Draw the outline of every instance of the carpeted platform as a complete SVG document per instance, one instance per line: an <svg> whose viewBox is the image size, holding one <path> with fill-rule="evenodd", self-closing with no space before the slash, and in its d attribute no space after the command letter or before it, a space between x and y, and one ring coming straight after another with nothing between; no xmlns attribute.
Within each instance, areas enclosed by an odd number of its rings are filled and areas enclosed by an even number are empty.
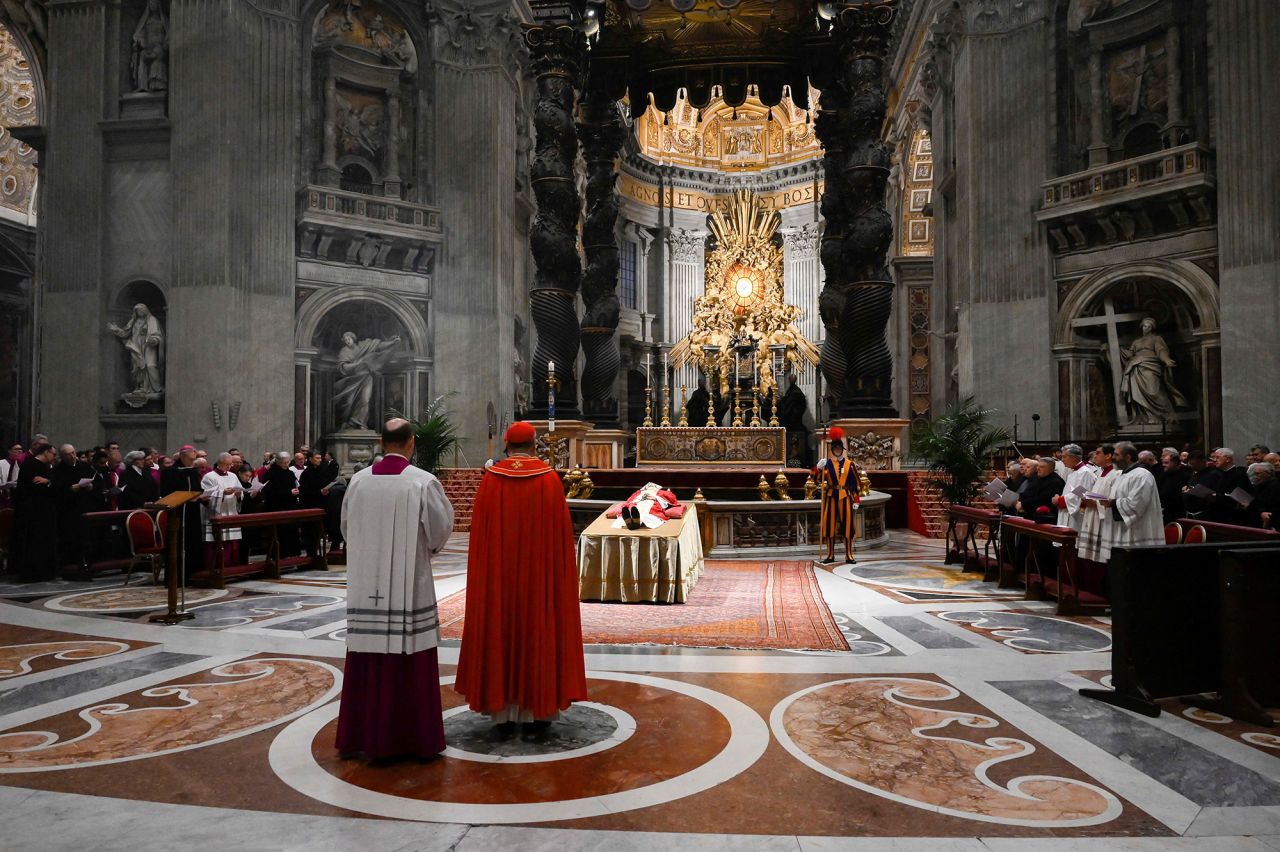
<svg viewBox="0 0 1280 852"><path fill-rule="evenodd" d="M811 563L795 561L708 561L704 575L685 604L580 603L585 644L657 644L695 647L765 649L848 650L848 646L821 595ZM440 603L441 636L445 639L462 638L466 591L453 594Z"/></svg>

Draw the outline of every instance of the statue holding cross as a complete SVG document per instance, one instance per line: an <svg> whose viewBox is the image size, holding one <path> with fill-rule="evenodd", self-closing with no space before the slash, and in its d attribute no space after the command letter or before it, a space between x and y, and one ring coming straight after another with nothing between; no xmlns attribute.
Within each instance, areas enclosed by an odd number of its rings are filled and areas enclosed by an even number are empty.
<svg viewBox="0 0 1280 852"><path fill-rule="evenodd" d="M1124 420L1123 425L1147 425L1176 420L1176 409L1189 407L1188 400L1173 383L1172 369L1176 364L1163 337L1155 332L1156 322L1152 317L1140 312L1116 314L1113 299L1108 297L1104 299L1102 315L1073 320L1073 327L1105 326L1107 339L1102 348L1102 357L1110 368L1117 420ZM1118 330L1120 323L1140 322L1141 334L1127 346L1121 346Z"/></svg>

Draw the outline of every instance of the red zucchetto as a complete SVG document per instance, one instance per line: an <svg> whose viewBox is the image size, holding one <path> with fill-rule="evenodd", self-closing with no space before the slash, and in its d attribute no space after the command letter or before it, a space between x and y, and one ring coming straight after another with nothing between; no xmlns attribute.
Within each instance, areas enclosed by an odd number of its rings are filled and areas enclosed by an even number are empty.
<svg viewBox="0 0 1280 852"><path fill-rule="evenodd" d="M516 421L507 430L504 436L504 442L508 445L521 445L530 443L534 441L536 437L536 432L534 427L529 423L522 421Z"/></svg>

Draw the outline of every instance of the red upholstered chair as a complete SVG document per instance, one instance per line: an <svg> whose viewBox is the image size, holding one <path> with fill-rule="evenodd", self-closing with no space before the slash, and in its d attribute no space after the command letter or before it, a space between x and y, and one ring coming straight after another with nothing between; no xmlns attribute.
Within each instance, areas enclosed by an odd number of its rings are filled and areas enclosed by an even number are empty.
<svg viewBox="0 0 1280 852"><path fill-rule="evenodd" d="M158 583L160 567L164 558L164 538L153 516L147 512L140 510L135 510L126 517L126 525L132 556L127 571L124 585L128 585L133 570L138 563L146 563L152 574L153 583Z"/></svg>
<svg viewBox="0 0 1280 852"><path fill-rule="evenodd" d="M1182 542L1188 544L1195 544L1207 542L1207 533L1204 526L1198 524L1188 529Z"/></svg>
<svg viewBox="0 0 1280 852"><path fill-rule="evenodd" d="M1176 522L1171 522L1165 526L1164 531L1165 540L1167 545L1175 545L1183 542L1183 531L1181 525Z"/></svg>

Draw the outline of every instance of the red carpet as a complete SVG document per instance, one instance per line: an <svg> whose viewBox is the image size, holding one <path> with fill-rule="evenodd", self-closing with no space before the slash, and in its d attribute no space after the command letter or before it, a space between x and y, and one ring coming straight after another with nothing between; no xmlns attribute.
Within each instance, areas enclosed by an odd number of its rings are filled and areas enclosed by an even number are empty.
<svg viewBox="0 0 1280 852"><path fill-rule="evenodd" d="M848 650L848 646L821 595L811 563L806 562L710 561L686 604L580 603L585 644L649 644L756 649ZM461 639L466 600L464 591L445 598L439 605L442 639Z"/></svg>

